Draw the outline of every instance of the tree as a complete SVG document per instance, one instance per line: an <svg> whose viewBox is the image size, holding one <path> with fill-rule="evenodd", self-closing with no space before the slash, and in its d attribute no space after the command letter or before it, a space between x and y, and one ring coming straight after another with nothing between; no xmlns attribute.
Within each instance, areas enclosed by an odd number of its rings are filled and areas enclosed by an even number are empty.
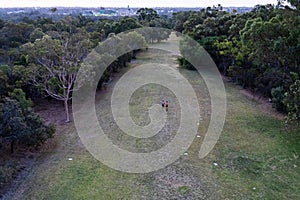
<svg viewBox="0 0 300 200"><path fill-rule="evenodd" d="M174 29L183 33L187 34L200 43L208 52L224 75L230 76L231 80L262 95L273 99L274 106L280 111L292 113L293 118L297 118L298 94L298 82L291 76L291 72L300 75L299 67L300 57L300 5L299 0L279 0L279 5L275 6L270 4L255 6L251 12L241 14L237 13L228 13L222 10L220 5L203 9L198 12L180 12L173 15L173 21ZM181 65L191 69L193 68L184 58L179 59ZM184 48L180 49L189 49L189 53L194 51L184 41L179 44ZM281 3L290 3L285 6ZM285 97L287 93L289 97Z"/></svg>
<svg viewBox="0 0 300 200"><path fill-rule="evenodd" d="M0 104L0 137L6 142L10 142L11 149L11 153L13 153L14 147L15 142L24 138L28 133L29 135L29 131L24 122L25 118L21 110L17 101L9 98L5 98L3 103Z"/></svg>
<svg viewBox="0 0 300 200"><path fill-rule="evenodd" d="M25 94L21 89L15 89L11 94L10 92L9 97L4 98L3 102L0 105L0 136L4 142L10 142L11 153L15 152L14 151L14 145L18 142L29 146L33 146L38 147L54 134L55 130L54 125L46 126L43 120L35 113L33 111L31 107L32 105L32 101L26 99Z"/></svg>
<svg viewBox="0 0 300 200"><path fill-rule="evenodd" d="M88 53L91 45L91 43L88 38L88 33L81 31L71 34L67 32L56 32L52 33L59 39L54 39L48 35L45 36L41 39L36 40L34 43L28 43L22 46L24 54L29 55L31 63L28 67L31 79L33 84L50 96L56 99L64 102L64 105L66 117L66 122L70 121L68 102L72 98L71 94L73 90L73 86L80 64Z"/></svg>
<svg viewBox="0 0 300 200"><path fill-rule="evenodd" d="M111 33L108 37L105 42L99 44L94 50L86 59L84 64L84 68L82 68L81 73L87 73L82 77L88 77L87 81L83 79L77 80L78 89L84 85L94 85L96 82L98 88L101 88L103 83L109 81L112 73L117 72L122 68L126 67L126 63L131 61L131 60L135 55L134 51L143 48L148 48L144 37L140 34L135 31L132 31L127 33L125 32L118 34ZM104 69L106 70L102 72L103 74L99 81L95 74Z"/></svg>
<svg viewBox="0 0 300 200"><path fill-rule="evenodd" d="M199 59L203 54L203 53L202 49L199 49L199 47L194 45L195 44L193 40L191 38L187 37L183 37L179 42L179 49L182 56L182 58L179 58L179 62L181 66L186 67L186 68L191 70L195 70L195 68L192 64L188 62L188 60L197 61L199 61Z"/></svg>
<svg viewBox="0 0 300 200"><path fill-rule="evenodd" d="M120 32L128 31L133 29L140 28L143 26L140 24L134 19L130 17L126 17L124 18L123 18L116 23L113 23L113 29L115 34L122 33Z"/></svg>
<svg viewBox="0 0 300 200"><path fill-rule="evenodd" d="M0 61L1 63L12 64L18 59L20 55L19 52L19 46L29 41L29 36L32 31L34 28L32 24L21 23L17 24L10 22L6 22L2 28L0 30L0 51L1 56Z"/></svg>
<svg viewBox="0 0 300 200"><path fill-rule="evenodd" d="M145 23L150 22L150 21L160 17L159 16L158 13L154 9L150 8L140 8L136 13L138 17L138 19L142 24Z"/></svg>

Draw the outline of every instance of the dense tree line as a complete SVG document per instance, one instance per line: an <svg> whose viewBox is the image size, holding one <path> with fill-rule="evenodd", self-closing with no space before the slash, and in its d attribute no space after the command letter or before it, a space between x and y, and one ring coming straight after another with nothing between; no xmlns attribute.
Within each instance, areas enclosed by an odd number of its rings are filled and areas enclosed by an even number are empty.
<svg viewBox="0 0 300 200"><path fill-rule="evenodd" d="M197 41L207 50L214 60L220 70L225 76L229 76L235 82L255 92L257 92L272 99L275 107L280 111L289 113L289 120L300 120L299 99L299 77L300 71L299 67L300 57L300 15L299 1L279 1L277 5L257 5L251 12L240 14L233 10L232 12L225 12L221 5L206 8L198 12L180 12L173 15L173 25L174 29L190 36ZM180 64L190 68L194 68L184 59L180 59ZM182 41L181 45L186 44Z"/></svg>
<svg viewBox="0 0 300 200"><path fill-rule="evenodd" d="M167 18L159 16L155 10L146 8L148 9L140 9L136 18L128 17L121 18L117 20L109 19L97 19L97 20L80 15L76 17L71 16L67 16L60 20L54 21L50 18L40 18L33 20L26 17L20 22L16 23L9 21L0 20L0 79L3 84L0 85L0 144L4 145L10 142L12 151L15 144L20 143L28 145L38 146L44 142L47 138L52 137L54 130L53 126L46 126L42 119L38 115L34 113L32 108L33 104L31 100L37 101L41 98L47 97L56 99L64 102L64 108L66 115L66 121L70 122L69 109L69 103L72 97L72 93L76 77L78 70L86 57L95 47L101 46L104 41L109 39L115 41L115 48L119 50L129 48L128 44L136 44L133 42L138 42L142 44L146 47L146 42L158 42L168 38L171 31L152 31L142 30L134 32L125 33L119 36L117 34L131 30L147 26L152 27L168 27L170 24ZM104 83L110 80L111 74L126 66L134 58L138 49L121 56L110 63L100 80L98 87L101 88ZM112 48L107 47L107 54L103 58L103 62L110 59L110 54L114 55L114 52L109 52Z"/></svg>
<svg viewBox="0 0 300 200"><path fill-rule="evenodd" d="M13 153L15 144L19 144L37 147L44 143L47 139L52 137L55 131L54 125L46 125L44 121L33 111L32 106L32 101L26 96L24 91L34 91L34 88L28 86L26 76L26 70L24 66L18 65L17 66L1 65L0 68L0 79L2 82L0 89L0 147L4 147L10 145L11 152ZM34 92L30 93L35 94Z"/></svg>
<svg viewBox="0 0 300 200"><path fill-rule="evenodd" d="M278 5L257 5L251 12L240 14L235 11L229 12L224 11L221 5L206 8L199 11L192 11L175 13L172 19L163 16L159 16L155 10L147 8L139 9L136 17L126 17L118 19L92 19L80 15L76 17L67 16L60 20L54 21L50 18L40 18L33 20L26 17L19 23L8 21L0 20L0 79L3 84L0 85L0 119L1 123L0 132L1 143L10 142L12 150L16 142L37 146L53 135L53 127L45 125L42 120L33 112L31 98L35 101L48 96L64 102L64 108L66 115L66 121L70 121L69 110L69 103L71 99L75 79L81 64L91 50L102 45L105 40L114 40L116 49L125 49L129 47L125 40L132 41L137 41L143 44L157 42L168 38L172 31L162 30L143 29L133 32L125 33L130 30L143 27L156 27L171 28L188 35L197 41L208 51L223 74L244 87L252 90L270 98L278 110L288 113L289 120L296 121L300 119L299 98L300 82L299 78L300 24L299 8L298 1L290 1L290 6L283 6L284 1L279 1ZM98 83L98 89L102 88L103 84L110 80L111 75L127 65L135 56L138 50L125 54L111 62ZM180 58L180 64L191 69L194 67L184 59ZM180 41L181 49L191 49L187 41ZM109 54L115 54L109 51L108 57L103 57L104 60L110 60ZM116 36L124 31L124 35Z"/></svg>

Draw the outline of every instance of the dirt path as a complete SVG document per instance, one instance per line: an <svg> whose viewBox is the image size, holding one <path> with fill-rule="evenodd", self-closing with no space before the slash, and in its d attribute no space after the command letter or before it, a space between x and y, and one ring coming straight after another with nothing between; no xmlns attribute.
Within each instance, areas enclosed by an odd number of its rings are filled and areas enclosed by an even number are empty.
<svg viewBox="0 0 300 200"><path fill-rule="evenodd" d="M110 96L115 84L122 74L115 74L113 83L108 87L105 95L97 95L96 99L98 103L96 107L99 120L103 126L104 132L108 133L109 138L116 144L124 149L134 152L149 152L160 148L170 142L176 133L180 122L180 108L179 103L173 93L166 88L155 85L147 85L140 88L133 94L131 102L131 116L136 123L141 125L145 125L149 123L149 117L147 113L147 108L155 103L159 103L163 97L167 97L171 103L168 113L168 118L167 123L161 131L154 137L150 139L133 139L132 137L124 135L118 128L113 119L110 108ZM201 139L197 139L189 150L187 156L183 156L173 164L161 170L143 175L139 184L146 188L141 192L141 199L209 199L214 197L216 188L214 186L210 175L212 166L210 158L200 162L197 155ZM192 84L198 95L201 109L201 114L204 118L203 126L199 130L199 134L204 136L202 131L207 127L204 125L209 119L210 114L209 97L205 90L205 85L203 80L199 80L199 76L195 73L190 71L178 68L175 55L157 50L150 50L140 53L137 60L132 63L132 67L142 64L148 63L169 64L181 72ZM182 192L180 188L188 188L188 192Z"/></svg>

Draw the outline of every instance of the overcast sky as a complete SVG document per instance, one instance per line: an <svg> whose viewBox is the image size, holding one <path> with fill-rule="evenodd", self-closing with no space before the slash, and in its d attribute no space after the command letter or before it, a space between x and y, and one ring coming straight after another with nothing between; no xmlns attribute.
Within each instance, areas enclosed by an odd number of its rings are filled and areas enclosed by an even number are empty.
<svg viewBox="0 0 300 200"><path fill-rule="evenodd" d="M0 0L0 7L127 7L128 5L131 7L205 7L220 4L225 7L228 6L254 6L258 4L276 4L278 0Z"/></svg>

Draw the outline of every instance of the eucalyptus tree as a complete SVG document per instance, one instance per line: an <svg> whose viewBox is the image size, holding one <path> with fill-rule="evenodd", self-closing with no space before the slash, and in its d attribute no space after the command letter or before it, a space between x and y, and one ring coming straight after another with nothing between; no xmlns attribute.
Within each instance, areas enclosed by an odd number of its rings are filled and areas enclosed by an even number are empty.
<svg viewBox="0 0 300 200"><path fill-rule="evenodd" d="M64 105L66 117L66 122L70 121L68 101L72 98L73 85L80 65L83 60L90 51L91 43L89 40L88 33L82 30L79 30L75 33L61 32L51 32L52 37L49 35L44 35L42 39L38 39L33 43L28 43L22 46L23 53L29 56L29 61L30 63L28 67L30 79L33 84L50 96L56 99L64 102Z"/></svg>

